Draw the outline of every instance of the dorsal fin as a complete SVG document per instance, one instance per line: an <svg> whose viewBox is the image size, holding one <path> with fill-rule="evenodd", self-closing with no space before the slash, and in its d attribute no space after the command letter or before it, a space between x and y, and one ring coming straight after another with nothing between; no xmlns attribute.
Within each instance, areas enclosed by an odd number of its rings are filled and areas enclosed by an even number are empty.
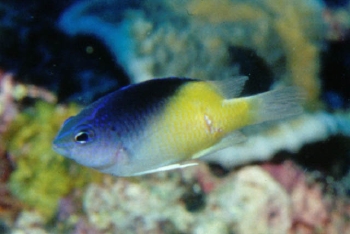
<svg viewBox="0 0 350 234"><path fill-rule="evenodd" d="M246 76L238 76L234 77L228 78L221 80L210 81L225 98L228 99L234 98L239 96L241 93L243 89L244 85L248 79L248 77Z"/></svg>

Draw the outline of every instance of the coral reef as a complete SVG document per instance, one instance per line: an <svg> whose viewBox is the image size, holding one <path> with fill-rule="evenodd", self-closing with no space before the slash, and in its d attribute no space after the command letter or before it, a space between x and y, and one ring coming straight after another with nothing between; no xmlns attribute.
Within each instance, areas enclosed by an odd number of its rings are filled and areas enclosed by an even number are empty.
<svg viewBox="0 0 350 234"><path fill-rule="evenodd" d="M326 200L322 195L322 184L311 179L312 175L305 175L303 170L288 161L281 164L266 164L261 167L257 166L247 166L220 179L212 176L205 164L180 171L160 173L134 180L126 179L114 179L106 176L103 183L90 185L84 197L84 207L89 223L96 228L98 233L113 233L117 232L130 233L202 233L209 230L213 233L312 233L316 232L325 233L329 230L347 230L346 218L337 217L340 213L347 214L346 208L340 210L333 206L334 199L332 195ZM202 209L193 211L187 209L182 195L194 190L204 192L205 204ZM213 184L210 190L208 184ZM343 200L343 205L348 206Z"/></svg>
<svg viewBox="0 0 350 234"><path fill-rule="evenodd" d="M69 211L64 219L56 220L59 232L79 233L89 230L93 233L157 233L161 234L170 233L201 233L205 232L225 234L234 233L347 233L350 229L347 219L349 215L349 201L340 199L330 192L324 197L323 186L312 173L306 175L303 170L290 161L279 164L266 163L261 166L246 166L221 178L213 176L205 164L176 171L158 173L135 179L115 178L108 176L104 176L103 183L89 185L86 192L83 196L84 215ZM24 211L18 218L14 230L20 232L24 230L36 230L46 233L48 229L44 227L45 223L44 219L36 213ZM188 204L196 203L198 199L205 201L202 209L192 210ZM202 194L203 198L193 197L192 201L183 199L184 195L189 193Z"/></svg>
<svg viewBox="0 0 350 234"><path fill-rule="evenodd" d="M8 144L6 144L6 134L12 122L16 117L19 111L18 103L25 98L31 98L42 99L50 103L56 102L56 98L53 94L42 88L31 85L27 85L15 81L13 74L0 70L0 131L1 135L0 140L0 195L2 198L0 202L0 216L9 223L25 205L16 198L13 197L7 182L15 169L15 165L14 158L7 153L8 148Z"/></svg>
<svg viewBox="0 0 350 234"><path fill-rule="evenodd" d="M70 0L54 3L54 7L48 8L44 0L28 6L15 0L9 8L5 2L0 4L0 56L0 190L0 232L28 233L221 233L350 233L349 173L350 93L347 88L349 83L349 6L343 1L341 8L329 8L318 0L144 0L119 1L109 0ZM198 166L135 178L114 178L82 167L54 153L51 149L51 142L59 127L68 116L76 113L78 107L72 104L66 106L53 103L71 100L87 103L108 90L128 83L127 74L133 83L156 77L183 76L205 79L222 79L236 75L248 75L249 79L243 94L252 94L285 85L300 85L306 92L306 112L298 118L242 129L248 140L207 157ZM341 142L347 147L329 146L323 142ZM316 166L325 163L331 170ZM54 96L47 88L56 91Z"/></svg>
<svg viewBox="0 0 350 234"><path fill-rule="evenodd" d="M46 218L50 218L55 214L59 199L64 195L68 193L74 188L79 188L91 181L98 180L99 176L97 172L94 173L84 168L76 166L70 166L70 162L62 157L53 152L51 142L63 121L70 116L76 113L78 108L75 104L66 108L62 106L58 107L54 105L43 102L37 102L35 107L30 108L17 116L3 137L2 144L7 149L14 159L15 171L11 173L9 181L9 188L12 194L24 203L29 207L34 207L43 214Z"/></svg>
<svg viewBox="0 0 350 234"><path fill-rule="evenodd" d="M41 215L35 212L31 212L25 211L21 213L17 219L13 229L11 233L23 233L24 231L28 233L34 233L43 234L50 233L46 231L44 227L45 221Z"/></svg>
<svg viewBox="0 0 350 234"><path fill-rule="evenodd" d="M307 92L309 102L316 101L320 91L320 85L318 81L320 40L325 37L323 27L322 13L323 7L321 3L315 0L303 1L238 1L222 0L218 1L206 0L194 0L185 2L178 0L176 1L144 1L138 8L127 6L127 16L124 20L102 17L112 9L117 9L118 2L98 12L90 10L100 5L100 1L84 1L74 5L61 16L60 24L62 29L71 35L82 34L91 34L97 36L108 45L120 64L124 67L134 82L152 78L172 75L194 77L205 79L218 79L228 77L238 73L240 64L233 64L230 60L229 47L236 47L252 48L273 71L274 79L304 87ZM98 30L90 25L99 25Z"/></svg>
<svg viewBox="0 0 350 234"><path fill-rule="evenodd" d="M0 76L0 88L1 86L0 95L0 132L4 132L9 124L18 112L15 104L14 103L14 96L12 92L13 88L13 78L11 74L7 74L3 72Z"/></svg>
<svg viewBox="0 0 350 234"><path fill-rule="evenodd" d="M9 224L14 220L18 213L22 210L24 206L23 205L19 200L12 196L12 195L6 183L9 178L10 174L13 172L13 168L9 159L8 155L2 150L0 152L0 198L1 196L0 203L0 233L1 231L2 221L4 225Z"/></svg>
<svg viewBox="0 0 350 234"><path fill-rule="evenodd" d="M54 103L57 101L55 95L45 89L32 85L26 85L22 83L15 81L13 74L0 70L0 131L1 133L5 132L7 127L18 113L18 108L15 102L23 100L25 98L32 98L41 99L45 101L50 103Z"/></svg>
<svg viewBox="0 0 350 234"><path fill-rule="evenodd" d="M263 49L268 50L273 49L274 53L278 53L278 48L285 57L287 74L278 74L278 77L288 76L286 78L291 80L292 83L305 88L309 99L314 100L318 99L319 91L318 71L319 63L319 49L316 43L319 37L323 37L321 27L321 19L322 7L319 1L258 1L254 0L250 1L235 1L223 0L219 1L220 7L215 7L217 2L209 0L204 1L194 0L189 5L189 11L196 17L201 17L212 23L248 21L249 23L254 22L269 22L269 29L258 36L257 34L262 32L254 32L253 35L245 35L253 38L252 44L246 44L246 40L238 46L245 46L256 49L260 55L268 62L271 56L267 53L263 53ZM267 47L272 44L266 42L273 36L278 37L277 44L273 44L272 48ZM309 19L306 24L304 19ZM315 22L319 22L318 26Z"/></svg>

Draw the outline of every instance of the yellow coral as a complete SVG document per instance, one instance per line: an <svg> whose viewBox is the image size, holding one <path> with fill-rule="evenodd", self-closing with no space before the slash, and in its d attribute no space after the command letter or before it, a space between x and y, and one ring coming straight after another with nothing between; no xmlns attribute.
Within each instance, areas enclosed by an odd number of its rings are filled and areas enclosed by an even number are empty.
<svg viewBox="0 0 350 234"><path fill-rule="evenodd" d="M260 18L266 15L263 11L251 5L244 3L238 3L233 1L227 0L195 0L189 2L187 9L189 14L193 15L197 17L205 18L211 23L233 22L238 21L250 20Z"/></svg>
<svg viewBox="0 0 350 234"><path fill-rule="evenodd" d="M51 149L52 145L51 141L54 137L63 121L68 117L74 114L78 111L78 107L72 104L68 107L58 106L42 102L38 102L35 107L27 110L23 113L19 115L5 135L3 143L14 157L16 164L16 169L11 175L9 186L12 193L30 207L35 208L48 218L52 217L55 213L59 199L68 193L74 188L83 186L90 181L102 178L100 174L91 170L80 167L76 165L71 165L68 159L58 155Z"/></svg>
<svg viewBox="0 0 350 234"><path fill-rule="evenodd" d="M275 21L275 28L283 42L283 45L286 52L287 60L287 68L291 75L294 83L295 84L302 87L306 90L309 100L317 100L320 90L320 85L318 80L319 62L319 49L307 37L302 29L302 20L300 19L298 9L290 3L285 6L285 14Z"/></svg>

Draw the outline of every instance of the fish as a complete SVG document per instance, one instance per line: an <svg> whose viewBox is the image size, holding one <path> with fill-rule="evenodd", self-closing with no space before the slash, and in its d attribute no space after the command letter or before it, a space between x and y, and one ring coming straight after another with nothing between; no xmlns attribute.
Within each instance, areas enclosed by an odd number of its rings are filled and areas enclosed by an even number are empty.
<svg viewBox="0 0 350 234"><path fill-rule="evenodd" d="M246 137L239 130L247 126L259 124L268 121L280 120L301 114L303 110L301 103L302 93L298 87L290 86L269 91L249 96L240 97L241 92L248 78L244 76L240 76L218 81L206 81L198 79L173 77L165 78L158 78L127 86L108 94L86 107L77 115L66 119L53 142L53 149L58 153L83 165L107 174L123 177L135 176L197 165L197 159L201 157L244 141Z"/></svg>

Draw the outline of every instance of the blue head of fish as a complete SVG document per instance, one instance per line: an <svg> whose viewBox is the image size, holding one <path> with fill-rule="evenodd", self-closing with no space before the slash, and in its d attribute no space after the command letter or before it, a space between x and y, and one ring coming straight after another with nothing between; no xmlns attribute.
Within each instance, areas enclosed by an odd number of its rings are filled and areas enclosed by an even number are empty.
<svg viewBox="0 0 350 234"><path fill-rule="evenodd" d="M127 162L127 155L122 149L120 139L116 139L116 134L109 127L104 124L100 124L99 118L95 118L94 113L89 110L85 110L76 116L71 117L65 121L62 127L53 142L53 149L58 153L66 157L74 160L80 164L100 170L108 169L109 167L113 167L115 171L118 171L118 167L121 166Z"/></svg>

